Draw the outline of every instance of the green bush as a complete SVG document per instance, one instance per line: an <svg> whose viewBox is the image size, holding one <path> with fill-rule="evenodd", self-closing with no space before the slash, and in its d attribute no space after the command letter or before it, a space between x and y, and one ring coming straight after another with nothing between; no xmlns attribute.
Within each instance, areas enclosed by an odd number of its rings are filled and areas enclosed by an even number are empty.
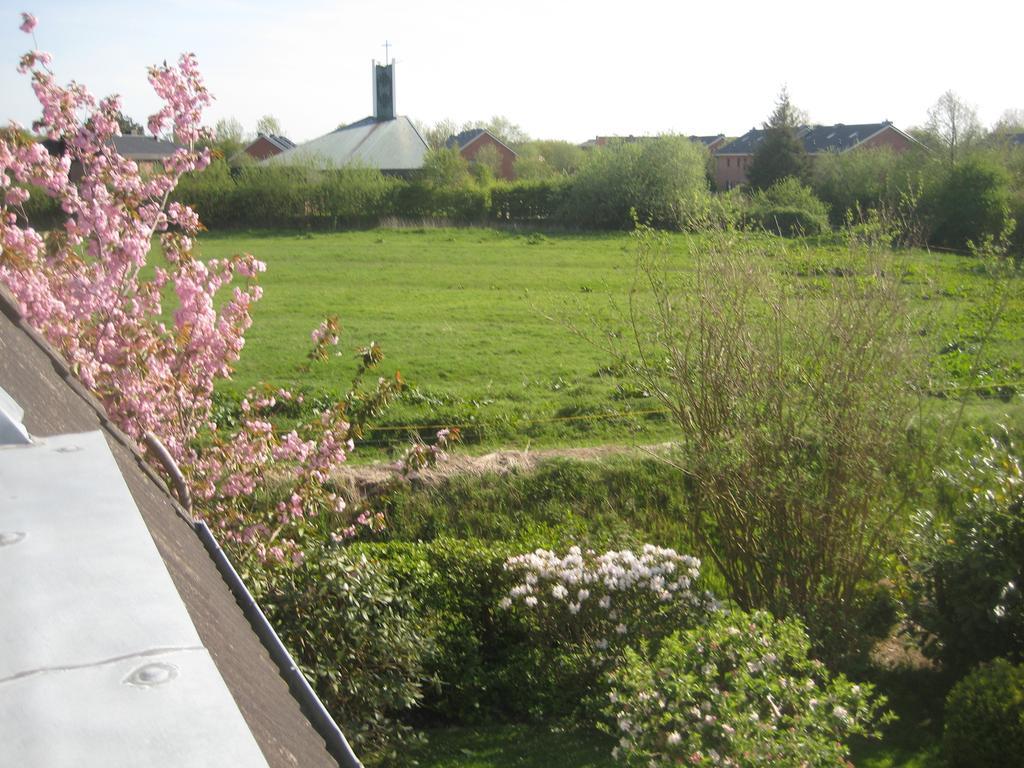
<svg viewBox="0 0 1024 768"><path fill-rule="evenodd" d="M593 150L572 180L563 211L563 218L567 223L585 228L606 229L630 228L636 216L641 221L663 228L677 230L682 226L694 201L709 193L705 176L706 155L703 148L681 136L662 136L655 139L634 143L617 143Z"/></svg>
<svg viewBox="0 0 1024 768"><path fill-rule="evenodd" d="M175 191L175 199L195 207L206 227L214 229L238 227L281 227L331 229L372 224L391 214L397 188L407 186L404 182L384 176L376 169L358 168L326 169L268 164L248 164L231 170L223 160L216 160L204 171L186 176Z"/></svg>
<svg viewBox="0 0 1024 768"><path fill-rule="evenodd" d="M512 552L504 545L446 539L426 543L357 544L352 549L353 556L366 556L394 587L415 602L417 612L429 626L433 641L423 660L426 673L435 683L424 691L420 714L445 721L468 722L504 718L518 720L551 711L550 702L560 694L545 676L544 662L531 639L534 627L497 607L512 583L503 563Z"/></svg>
<svg viewBox="0 0 1024 768"><path fill-rule="evenodd" d="M952 768L1007 768L1021 765L1024 760L1024 666L1012 664L1004 659L997 659L980 667L958 682L950 692L946 700L943 748L945 756Z"/></svg>
<svg viewBox="0 0 1024 768"><path fill-rule="evenodd" d="M1007 436L991 442L986 450L966 460L954 471L940 473L942 505L938 511L926 511L919 514L915 557L911 564L911 589L910 616L922 630L920 636L925 653L957 671L964 671L978 662L1002 656L1024 661L1024 602L1020 593L1024 580L1024 475L1019 454Z"/></svg>
<svg viewBox="0 0 1024 768"><path fill-rule="evenodd" d="M814 195L813 191L792 177L787 177L765 190L757 190L751 196L749 205L744 216L745 226L788 237L821 234L829 229L828 207Z"/></svg>
<svg viewBox="0 0 1024 768"><path fill-rule="evenodd" d="M603 698L603 675L620 660L625 649L658 644L673 631L705 621L710 612L717 610L717 604L700 577L700 560L647 543L635 551L627 549L598 552L573 545L564 556L543 548L508 559L505 567L518 578L499 605L539 627L534 635L547 662L550 676L558 681L558 688L569 697L569 706L556 713L592 722L599 714Z"/></svg>
<svg viewBox="0 0 1024 768"><path fill-rule="evenodd" d="M556 222L564 206L570 183L568 177L561 176L550 179L499 183L491 189L491 217L499 221L520 222Z"/></svg>
<svg viewBox="0 0 1024 768"><path fill-rule="evenodd" d="M798 620L777 621L767 612L716 615L709 623L675 634L663 642L655 654L629 649L622 664L610 674L611 690L606 715L614 725L604 727L621 738L614 754L628 766L656 765L817 766L832 768L845 764L850 752L845 742L851 735L877 736L874 727L885 699L874 698L871 685L855 685L842 676L832 677L822 663L809 658L810 641Z"/></svg>
<svg viewBox="0 0 1024 768"><path fill-rule="evenodd" d="M412 737L412 729L399 720L422 699L426 661L432 654L431 634L409 592L384 569L368 559L330 546L308 553L303 563L292 569L275 569L272 580L249 579L257 600L357 752L372 760L393 759ZM409 575L407 581L417 582L420 577Z"/></svg>
<svg viewBox="0 0 1024 768"><path fill-rule="evenodd" d="M931 225L930 244L959 249L967 248L968 243L980 244L986 237L999 237L1006 231L1010 220L1011 193L1010 174L995 158L980 154L974 154L955 164L945 168L931 188L926 191L921 204Z"/></svg>

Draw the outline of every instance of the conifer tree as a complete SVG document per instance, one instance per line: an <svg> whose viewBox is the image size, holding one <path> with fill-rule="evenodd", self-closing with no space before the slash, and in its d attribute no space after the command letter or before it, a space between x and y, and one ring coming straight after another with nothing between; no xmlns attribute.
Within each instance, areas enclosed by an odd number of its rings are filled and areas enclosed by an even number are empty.
<svg viewBox="0 0 1024 768"><path fill-rule="evenodd" d="M807 117L791 103L787 88L781 90L775 109L767 121L763 124L764 138L754 151L752 164L748 174L749 183L756 189L766 189L786 177L793 177L806 184L810 173L810 160L798 133Z"/></svg>

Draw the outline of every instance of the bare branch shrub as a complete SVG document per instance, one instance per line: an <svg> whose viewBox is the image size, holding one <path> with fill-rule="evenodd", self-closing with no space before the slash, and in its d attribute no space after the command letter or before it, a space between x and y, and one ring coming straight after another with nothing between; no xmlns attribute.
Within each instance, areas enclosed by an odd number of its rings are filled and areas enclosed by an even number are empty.
<svg viewBox="0 0 1024 768"><path fill-rule="evenodd" d="M891 251L852 244L841 267L816 263L808 253L796 275L782 268L793 261L777 242L727 233L708 234L692 242L690 262L671 255L663 237L647 227L637 227L637 281L627 310L632 333L615 345L620 363L669 409L680 430L683 469L692 482L692 525L701 547L727 581L732 596L743 609L765 608L780 616L799 615L808 623L822 653L844 653L856 644L866 593L900 528L916 454L912 426L924 357L918 353L917 334L901 284L902 272Z"/></svg>

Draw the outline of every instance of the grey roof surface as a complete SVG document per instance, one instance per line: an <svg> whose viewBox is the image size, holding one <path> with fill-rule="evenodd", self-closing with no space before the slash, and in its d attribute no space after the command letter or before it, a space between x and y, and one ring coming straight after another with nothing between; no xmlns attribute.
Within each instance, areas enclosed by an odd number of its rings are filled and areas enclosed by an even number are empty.
<svg viewBox="0 0 1024 768"><path fill-rule="evenodd" d="M283 152L263 162L281 164L311 164L317 167L342 167L351 165L379 169L383 171L409 171L421 168L428 148L426 143L408 118L401 116L391 120L378 121L369 117Z"/></svg>
<svg viewBox="0 0 1024 768"><path fill-rule="evenodd" d="M856 146L868 138L888 127L893 127L891 122L846 125L842 124L829 125L801 126L797 132L804 145L805 150L811 154L826 152L844 152ZM753 129L717 150L715 155L749 155L754 153L764 138L766 131L762 129Z"/></svg>
<svg viewBox="0 0 1024 768"><path fill-rule="evenodd" d="M99 431L104 439L202 645L216 667L269 767L337 766L260 641L190 523L168 493L162 480L151 470L128 437L109 421L99 403L77 382L65 363L42 337L22 320L14 298L0 285L0 386L24 409L24 425L31 434L47 441L56 435ZM201 653L185 651L169 663L180 663L184 674ZM89 717L70 722L54 720L54 727L95 728ZM234 765L233 758L222 760L211 757L207 764ZM0 620L0 638L12 630L10 623ZM14 589L5 575L3 580L8 600ZM95 641L80 634L74 638L84 646ZM177 745L163 745L173 760ZM103 764L83 761L81 754L76 765ZM121 670L117 661L104 670ZM34 579L37 569L21 574ZM63 473L49 473L55 483ZM55 609L49 606L44 615L51 616ZM102 716L101 712L90 713L93 720ZM29 535L17 547L30 540ZM6 755L6 743L0 753Z"/></svg>
<svg viewBox="0 0 1024 768"><path fill-rule="evenodd" d="M150 136L130 135L114 136L111 141L117 153L126 158L138 161L150 161L163 160L182 147L172 142L166 141Z"/></svg>
<svg viewBox="0 0 1024 768"><path fill-rule="evenodd" d="M485 129L476 128L463 131L456 135L450 136L446 141L446 147L450 148L454 147L463 148L477 138L487 132Z"/></svg>
<svg viewBox="0 0 1024 768"><path fill-rule="evenodd" d="M15 532L20 538L6 546L0 559L0 579L8 591L0 606L0 737L5 759L18 766L173 766L202 768L212 759L222 764L266 768L267 764L182 603L101 431L35 439L31 444L0 448L0 531Z"/></svg>
<svg viewBox="0 0 1024 768"><path fill-rule="evenodd" d="M272 134L261 134L258 135L257 139L262 138L266 140L281 151L284 151L295 147L297 145L286 137Z"/></svg>
<svg viewBox="0 0 1024 768"><path fill-rule="evenodd" d="M724 139L724 134L717 134L719 135L705 136L700 136L692 135L687 137L689 140L701 143L705 146L708 146L719 140Z"/></svg>

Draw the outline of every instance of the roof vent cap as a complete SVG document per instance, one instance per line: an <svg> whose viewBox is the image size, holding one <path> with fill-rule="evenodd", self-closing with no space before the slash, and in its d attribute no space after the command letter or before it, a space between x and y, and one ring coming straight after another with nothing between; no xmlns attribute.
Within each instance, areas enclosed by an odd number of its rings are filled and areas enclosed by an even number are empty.
<svg viewBox="0 0 1024 768"><path fill-rule="evenodd" d="M4 389L0 387L0 446L7 445L25 445L31 443L31 439L22 422L24 411L20 406Z"/></svg>

